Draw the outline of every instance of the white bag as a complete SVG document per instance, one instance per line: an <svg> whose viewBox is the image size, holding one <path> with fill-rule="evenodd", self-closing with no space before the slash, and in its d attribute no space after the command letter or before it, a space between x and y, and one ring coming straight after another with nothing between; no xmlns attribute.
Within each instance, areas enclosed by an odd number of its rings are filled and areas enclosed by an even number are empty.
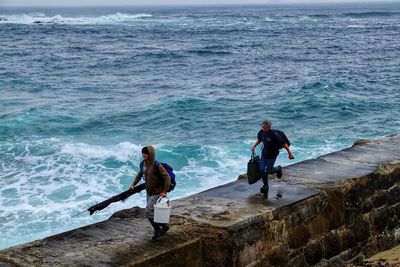
<svg viewBox="0 0 400 267"><path fill-rule="evenodd" d="M159 197L159 198L154 206L154 222L159 223L169 223L171 210L171 206L169 204L169 200L166 196L167 202L161 202L161 200L165 197Z"/></svg>

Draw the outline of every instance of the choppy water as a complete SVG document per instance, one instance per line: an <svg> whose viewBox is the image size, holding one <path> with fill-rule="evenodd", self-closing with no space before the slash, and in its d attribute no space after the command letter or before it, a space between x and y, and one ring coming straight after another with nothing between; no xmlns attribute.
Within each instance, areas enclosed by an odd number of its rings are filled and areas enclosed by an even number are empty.
<svg viewBox="0 0 400 267"><path fill-rule="evenodd" d="M274 127L284 130L291 140L297 162L349 146L358 138L377 138L400 131L400 52L400 3L368 5L316 6L268 6L139 8L23 9L0 8L0 233L0 249L106 219L116 210L144 204L144 195L134 196L124 203L118 203L91 217L87 214L71 217L75 213L128 188L138 168L141 146L148 144L156 145L159 160L168 162L176 169L178 186L170 197L177 198L234 180L238 174L243 173L261 121L267 116L273 119ZM284 152L278 160L281 165L290 164Z"/></svg>

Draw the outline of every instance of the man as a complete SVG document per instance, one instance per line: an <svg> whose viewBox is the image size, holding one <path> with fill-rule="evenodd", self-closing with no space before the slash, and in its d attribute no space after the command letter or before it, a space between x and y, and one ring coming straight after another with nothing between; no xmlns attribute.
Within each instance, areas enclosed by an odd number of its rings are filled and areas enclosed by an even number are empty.
<svg viewBox="0 0 400 267"><path fill-rule="evenodd" d="M282 177L282 166L274 167L276 159L279 154L279 150L280 144L284 143L283 146L286 150L288 154L289 159L293 160L294 156L291 152L289 146L278 133L271 129L272 124L271 120L267 119L261 123L262 129L258 132L257 136L257 140L251 149L253 154L258 145L262 142L263 144L262 154L259 167L260 174L264 184L260 190L263 194L265 198L267 198L269 189L268 182L268 174L272 174L276 173L278 178Z"/></svg>
<svg viewBox="0 0 400 267"><path fill-rule="evenodd" d="M153 147L149 145L150 146L143 147L142 150L143 161L140 165L139 171L136 176L130 188L133 189L143 176L144 176L147 195L147 205L145 209L146 216L154 229L154 235L151 239L155 240L159 238L165 234L169 229L168 224L162 224L154 222L154 206L157 200L161 197L166 197L169 189L171 185L171 178L168 173L165 169L162 164L156 164L155 155L155 151Z"/></svg>

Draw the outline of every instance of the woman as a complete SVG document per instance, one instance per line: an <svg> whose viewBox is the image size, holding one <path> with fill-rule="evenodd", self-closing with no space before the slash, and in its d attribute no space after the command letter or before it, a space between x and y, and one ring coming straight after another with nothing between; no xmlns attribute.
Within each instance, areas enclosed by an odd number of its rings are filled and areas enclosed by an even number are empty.
<svg viewBox="0 0 400 267"><path fill-rule="evenodd" d="M133 189L143 176L144 177L147 195L147 203L145 211L147 217L154 229L154 235L151 239L155 240L165 234L169 229L168 224L162 224L154 222L154 205L159 198L167 196L167 192L170 187L171 179L168 173L165 169L162 164L156 164L155 157L155 151L153 147L149 145L142 148L143 161L141 162L139 171L134 180L130 188Z"/></svg>

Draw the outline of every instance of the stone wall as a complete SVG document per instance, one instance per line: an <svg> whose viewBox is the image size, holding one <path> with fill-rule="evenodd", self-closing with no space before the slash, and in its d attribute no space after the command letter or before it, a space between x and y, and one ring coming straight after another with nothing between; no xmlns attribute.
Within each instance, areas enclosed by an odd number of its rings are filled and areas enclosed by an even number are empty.
<svg viewBox="0 0 400 267"><path fill-rule="evenodd" d="M262 214L243 224L228 228L224 227L213 227L207 224L196 224L196 222L181 224L180 231L186 231L202 237L204 250L203 250L206 266L344 266L350 263L361 263L364 259L382 251L400 244L400 164L382 165L377 171L365 176L344 181L334 185L318 185L320 193L292 204L274 210L272 217Z"/></svg>
<svg viewBox="0 0 400 267"><path fill-rule="evenodd" d="M382 153L374 143L363 142L352 148L325 156L298 166L289 166L289 176L285 182L289 184L302 184L317 189L318 193L293 203L276 208L271 214L265 213L258 216L253 216L251 220L243 220L243 227L217 227L213 232L219 233L203 239L204 247L209 247L210 251L204 250L205 261L207 266L342 266L350 264L362 263L365 258L370 257L378 252L400 244L400 154L397 148ZM347 165L347 170L339 169L340 176L334 176L335 168L321 181L300 173L298 169L304 169L308 166L310 171L316 170L319 174L319 167L324 168L331 163L339 168ZM371 153L363 158L357 150L365 151L369 147ZM319 164L308 164L319 160L326 161ZM384 156L391 153L393 160ZM358 155L354 158L345 156L348 154L352 156ZM384 147L391 147L387 142ZM360 174L360 168L365 170ZM292 174L295 179L289 179ZM189 229L194 229L192 224Z"/></svg>

